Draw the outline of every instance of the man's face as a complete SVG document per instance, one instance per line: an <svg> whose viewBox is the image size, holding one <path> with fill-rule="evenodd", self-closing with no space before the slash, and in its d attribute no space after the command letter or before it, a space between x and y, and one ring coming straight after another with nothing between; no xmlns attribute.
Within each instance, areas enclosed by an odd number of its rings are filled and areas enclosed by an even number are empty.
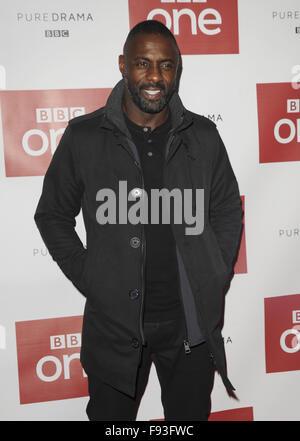
<svg viewBox="0 0 300 441"><path fill-rule="evenodd" d="M169 101L176 87L176 80L179 58L175 45L171 39L160 35L152 34L138 34L129 45L126 54L119 57L119 67L125 81L129 95L134 104L143 112L152 114L161 112Z"/></svg>

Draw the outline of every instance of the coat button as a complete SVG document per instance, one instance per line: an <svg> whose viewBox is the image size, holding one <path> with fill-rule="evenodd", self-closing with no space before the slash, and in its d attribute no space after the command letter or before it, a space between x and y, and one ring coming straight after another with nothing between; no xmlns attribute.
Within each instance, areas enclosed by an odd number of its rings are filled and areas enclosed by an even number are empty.
<svg viewBox="0 0 300 441"><path fill-rule="evenodd" d="M141 242L139 238L137 237L132 237L130 240L130 246L134 248L138 248L139 247Z"/></svg>
<svg viewBox="0 0 300 441"><path fill-rule="evenodd" d="M133 348L137 348L139 347L139 343L138 339L134 338L133 337L131 344L131 345Z"/></svg>
<svg viewBox="0 0 300 441"><path fill-rule="evenodd" d="M129 296L131 300L134 300L138 298L140 293L139 294L139 290L138 289L134 289L129 291Z"/></svg>

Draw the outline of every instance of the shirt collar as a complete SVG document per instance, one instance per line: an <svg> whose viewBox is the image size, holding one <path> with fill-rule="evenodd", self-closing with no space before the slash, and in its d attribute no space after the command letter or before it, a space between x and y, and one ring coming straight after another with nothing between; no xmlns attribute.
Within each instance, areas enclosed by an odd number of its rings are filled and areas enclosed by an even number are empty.
<svg viewBox="0 0 300 441"><path fill-rule="evenodd" d="M138 125L128 118L127 116L123 111L123 116L127 126L130 131L134 131L136 133L145 135L146 134L157 135L167 133L170 131L171 127L171 113L169 110L168 115L168 116L165 122L161 124L152 131L150 127L148 126L142 126ZM146 131L143 129L147 128L148 130Z"/></svg>

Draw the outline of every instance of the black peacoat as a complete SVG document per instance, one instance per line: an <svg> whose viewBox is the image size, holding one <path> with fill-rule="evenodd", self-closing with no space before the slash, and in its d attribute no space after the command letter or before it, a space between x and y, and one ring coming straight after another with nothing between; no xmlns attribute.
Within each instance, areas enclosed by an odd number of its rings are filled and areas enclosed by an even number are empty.
<svg viewBox="0 0 300 441"><path fill-rule="evenodd" d="M146 246L143 223L109 223L102 225L97 221L96 214L99 203L96 198L98 190L110 187L118 197L119 181L126 181L128 192L135 188L143 189L143 177L138 152L126 127L121 106L124 84L122 79L115 87L108 99L106 106L92 113L75 118L70 121L54 154L44 179L42 192L34 218L41 235L51 255L66 276L86 298L83 320L81 358L82 365L88 375L93 374L114 387L132 396L135 394L136 375L141 357L142 348L146 343L143 331L144 279ZM225 148L215 124L208 119L185 109L177 93L173 93L169 105L172 121L172 128L166 148L164 171L164 188L169 189L204 189L204 228L202 233L197 235L187 235L185 229L189 224L174 222L172 215L170 221L175 240L180 282L180 292L186 325L186 336L182 348L188 357L194 346L205 340L208 344L211 356L227 389L234 389L227 377L224 345L221 333L225 287L233 273L233 269L239 246L242 228L242 208L238 185ZM75 219L81 209L86 230L86 248L75 231Z"/></svg>

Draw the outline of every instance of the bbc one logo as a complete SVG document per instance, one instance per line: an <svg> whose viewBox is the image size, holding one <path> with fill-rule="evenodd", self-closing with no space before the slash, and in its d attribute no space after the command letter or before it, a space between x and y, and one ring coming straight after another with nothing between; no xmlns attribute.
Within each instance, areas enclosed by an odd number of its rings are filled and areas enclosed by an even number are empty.
<svg viewBox="0 0 300 441"><path fill-rule="evenodd" d="M296 142L300 143L300 118L298 118L294 121L293 119L289 118L282 118L275 123L274 130L274 136L277 142L284 144L288 144L296 140ZM286 104L286 113L296 113L300 117L300 99L287 99ZM282 134L280 133L282 130Z"/></svg>
<svg viewBox="0 0 300 441"><path fill-rule="evenodd" d="M79 352L75 352L71 354L62 354L62 362L60 357L56 355L47 355L41 358L38 362L36 366L36 373L38 377L41 381L48 382L52 382L57 380L63 375L63 379L70 379L70 365L71 361L75 359L79 359ZM68 348L76 348L81 347L81 333L76 333L74 334L58 335L50 336L50 350L53 351L60 350ZM50 374L44 373L44 366L48 364L53 364L54 370ZM83 370L83 376L87 376L86 375Z"/></svg>
<svg viewBox="0 0 300 441"><path fill-rule="evenodd" d="M49 130L35 129L30 129L25 132L22 138L22 147L27 154L33 156L41 156L50 148L52 154L53 154L57 146L59 140L65 129L65 126L56 130L50 126ZM35 109L36 119L36 124L41 124L66 123L71 119L81 115L85 114L85 107L72 107L70 108L64 107L62 108L39 108ZM39 142L35 144L34 139L35 137L39 138ZM35 146L39 143L39 147Z"/></svg>
<svg viewBox="0 0 300 441"><path fill-rule="evenodd" d="M237 0L198 0L150 0L146 2L138 0L129 0L129 19L131 28L141 21L154 19L162 22L172 31L175 36L182 54L232 54L239 53L238 24L238 11Z"/></svg>
<svg viewBox="0 0 300 441"><path fill-rule="evenodd" d="M266 359L266 373L300 370L300 294L275 297L265 298L265 337Z"/></svg>
<svg viewBox="0 0 300 441"><path fill-rule="evenodd" d="M20 403L24 404L78 397L88 395L86 374L81 366L80 359L81 338L82 316L69 317L39 320L20 322L16 322L16 334L18 363Z"/></svg>
<svg viewBox="0 0 300 441"><path fill-rule="evenodd" d="M0 91L2 125L4 148L5 170L7 177L26 176L43 176L47 170L53 154L70 119L93 111L105 104L111 89L72 89L64 90Z"/></svg>
<svg viewBox="0 0 300 441"><path fill-rule="evenodd" d="M284 331L281 335L280 340L280 345L283 351L287 353L294 353L300 351L300 310L294 310L296 311L292 311L292 320L293 328L288 329ZM292 336L291 344L289 347L287 344L287 339L291 337Z"/></svg>
<svg viewBox="0 0 300 441"><path fill-rule="evenodd" d="M259 137L259 153L260 163L280 162L291 161L300 161L300 94L294 88L292 83L271 83L269 84L257 84L257 97L258 115Z"/></svg>

